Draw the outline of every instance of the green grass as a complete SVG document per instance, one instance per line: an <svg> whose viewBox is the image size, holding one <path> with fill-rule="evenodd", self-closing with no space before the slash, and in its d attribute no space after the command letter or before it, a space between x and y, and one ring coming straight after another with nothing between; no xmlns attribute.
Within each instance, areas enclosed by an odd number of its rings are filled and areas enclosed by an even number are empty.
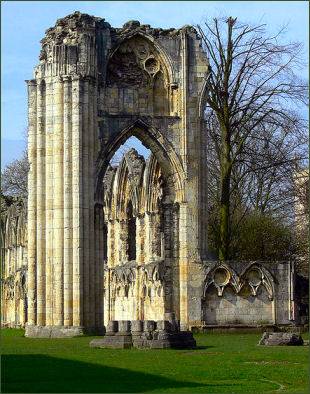
<svg viewBox="0 0 310 394"><path fill-rule="evenodd" d="M88 346L93 337L85 337L62 339L32 339L23 337L23 330L6 329L1 331L2 337L2 383L1 392L36 392L89 393L146 392L211 393L286 393L307 393L308 377L308 347L257 347L260 334L231 334L215 333L195 335L199 348L195 350L127 350L93 349Z"/></svg>

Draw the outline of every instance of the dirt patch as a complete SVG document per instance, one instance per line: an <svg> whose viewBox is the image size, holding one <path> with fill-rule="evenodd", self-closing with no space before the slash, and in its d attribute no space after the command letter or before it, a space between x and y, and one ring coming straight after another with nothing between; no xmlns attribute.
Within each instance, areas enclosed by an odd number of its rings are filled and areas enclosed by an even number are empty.
<svg viewBox="0 0 310 394"><path fill-rule="evenodd" d="M296 362L292 362L284 360L285 361L245 361L244 363L248 364L263 365L283 365L292 364L297 365L301 363Z"/></svg>

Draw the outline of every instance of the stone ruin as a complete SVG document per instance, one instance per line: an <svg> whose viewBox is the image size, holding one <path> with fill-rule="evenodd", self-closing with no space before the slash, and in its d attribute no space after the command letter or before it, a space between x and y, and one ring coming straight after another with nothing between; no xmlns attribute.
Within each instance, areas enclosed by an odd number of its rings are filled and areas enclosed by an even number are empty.
<svg viewBox="0 0 310 394"><path fill-rule="evenodd" d="M294 266L288 261L271 264L264 262L220 262L211 260L208 248L208 218L206 149L207 143L204 115L208 59L197 31L189 25L179 29L158 29L132 21L119 28L114 28L102 18L76 12L57 21L54 27L47 30L33 78L28 80L28 158L30 163L28 204L20 211L15 203L3 217L2 236L2 314L5 324L26 326L26 336L51 337L102 333L105 325L108 329L103 343L121 343L111 337L130 343L153 347L177 346L182 340L184 346L193 346L192 335L184 332L196 328L278 325L291 325L299 321L295 303ZM111 168L109 164L112 157L122 144L133 135L153 152L147 161L132 150L126 154L118 168ZM180 328L166 318L167 314L174 314Z"/></svg>
<svg viewBox="0 0 310 394"><path fill-rule="evenodd" d="M187 331L181 331L177 322L173 316L170 320L162 320L156 322L152 320L135 320L129 321L127 320L111 321L107 324L105 336L101 339L95 339L90 342L90 347L109 348L116 348L127 349L132 347L137 348L164 349L168 348L183 349L192 349L196 347L196 343L191 332Z"/></svg>

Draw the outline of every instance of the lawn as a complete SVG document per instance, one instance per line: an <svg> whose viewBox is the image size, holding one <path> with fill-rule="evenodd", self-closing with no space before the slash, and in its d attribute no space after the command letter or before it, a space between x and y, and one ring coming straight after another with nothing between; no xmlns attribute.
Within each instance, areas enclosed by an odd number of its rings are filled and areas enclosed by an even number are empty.
<svg viewBox="0 0 310 394"><path fill-rule="evenodd" d="M1 392L26 392L99 393L135 392L222 393L271 393L275 392L288 393L306 393L308 382L308 347L263 347L257 346L260 334L221 333L195 334L198 350L118 350L89 348L89 342L95 337L85 337L62 339L32 339L23 337L23 330L6 329L1 331L2 337L2 360L1 364L2 380Z"/></svg>

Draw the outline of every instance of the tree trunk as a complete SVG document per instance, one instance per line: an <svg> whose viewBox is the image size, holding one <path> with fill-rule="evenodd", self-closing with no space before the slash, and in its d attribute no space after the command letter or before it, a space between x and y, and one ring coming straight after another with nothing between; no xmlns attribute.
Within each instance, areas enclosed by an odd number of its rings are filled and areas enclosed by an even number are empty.
<svg viewBox="0 0 310 394"><path fill-rule="evenodd" d="M220 218L220 232L219 259L221 261L226 261L229 257L229 250L230 228L230 195L231 173L232 164L231 161L231 147L230 134L228 128L222 124L222 146L221 169L221 178L220 195L221 195L219 212Z"/></svg>
<svg viewBox="0 0 310 394"><path fill-rule="evenodd" d="M226 261L229 257L229 231L230 227L229 223L230 215L230 173L230 169L228 169L221 175L221 189L220 214L220 234L219 257L219 261Z"/></svg>

